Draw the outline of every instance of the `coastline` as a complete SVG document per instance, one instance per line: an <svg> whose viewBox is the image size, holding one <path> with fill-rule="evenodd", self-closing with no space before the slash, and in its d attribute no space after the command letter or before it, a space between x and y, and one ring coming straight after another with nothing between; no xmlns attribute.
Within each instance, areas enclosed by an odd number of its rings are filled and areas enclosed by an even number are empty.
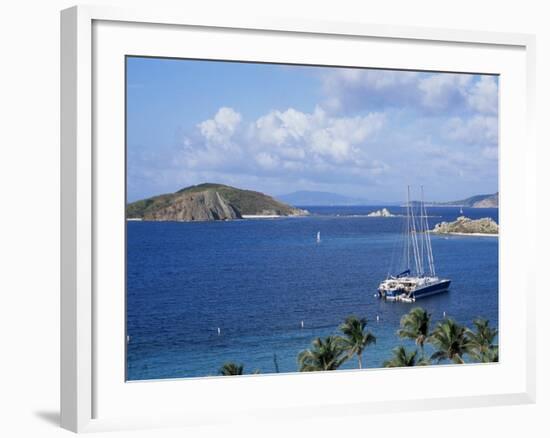
<svg viewBox="0 0 550 438"><path fill-rule="evenodd" d="M270 219L275 218L286 217L288 216L278 215L241 215L242 219Z"/></svg>
<svg viewBox="0 0 550 438"><path fill-rule="evenodd" d="M498 239L499 234L497 233L467 233L455 232L439 233L432 231L429 232L435 235L437 235L445 236L446 235L467 236L478 237L497 237Z"/></svg>
<svg viewBox="0 0 550 438"><path fill-rule="evenodd" d="M219 222L236 220L261 219L274 219L278 218L299 217L305 217L309 215L273 215L242 215L241 218L230 219L220 220L200 220L188 221L166 220L158 220L138 218L126 218L126 221L133 222Z"/></svg>

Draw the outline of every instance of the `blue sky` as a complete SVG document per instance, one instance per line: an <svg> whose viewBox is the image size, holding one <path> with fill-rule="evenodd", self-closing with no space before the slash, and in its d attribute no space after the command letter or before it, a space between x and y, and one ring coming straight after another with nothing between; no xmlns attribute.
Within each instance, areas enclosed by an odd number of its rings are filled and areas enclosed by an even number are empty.
<svg viewBox="0 0 550 438"><path fill-rule="evenodd" d="M327 191L360 198L394 201L403 199L407 185L424 185L427 199L439 201L459 199L476 194L496 192L498 188L498 77L461 74L299 66L151 58L127 58L127 112L128 200L132 201L159 194L173 192L183 187L204 182L217 182L277 195L303 190Z"/></svg>

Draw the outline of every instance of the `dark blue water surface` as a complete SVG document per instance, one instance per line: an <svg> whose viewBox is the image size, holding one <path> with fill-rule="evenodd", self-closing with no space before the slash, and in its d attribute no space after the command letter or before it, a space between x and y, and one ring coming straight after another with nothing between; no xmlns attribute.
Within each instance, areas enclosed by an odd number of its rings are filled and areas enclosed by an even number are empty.
<svg viewBox="0 0 550 438"><path fill-rule="evenodd" d="M377 338L377 343L368 347L364 359L367 367L378 367L391 356L391 348L404 343L396 335L401 316L416 305L425 307L436 321L443 318L443 312L463 324L471 324L472 319L479 316L489 319L496 328L498 323L498 239L493 237L431 236L437 274L453 281L449 292L419 300L414 304L385 302L374 297L378 285L387 275L391 265L399 270L401 233L404 221L403 217L385 218L364 217L367 213L381 207L309 207L310 217L185 223L167 222L127 222L127 371L129 380L188 377L215 375L224 362L231 361L245 364L245 372L275 373L275 357L280 372L297 372L296 354L308 347L313 338L334 333L345 317L351 314L368 317L370 329ZM454 221L459 214L459 208L429 208L430 227L441 221ZM465 209L463 214L471 218L490 217L497 220L498 209ZM388 207L394 213L403 213L402 207ZM316 244L316 235L319 230L322 241ZM356 367L356 361L351 361L344 367Z"/></svg>

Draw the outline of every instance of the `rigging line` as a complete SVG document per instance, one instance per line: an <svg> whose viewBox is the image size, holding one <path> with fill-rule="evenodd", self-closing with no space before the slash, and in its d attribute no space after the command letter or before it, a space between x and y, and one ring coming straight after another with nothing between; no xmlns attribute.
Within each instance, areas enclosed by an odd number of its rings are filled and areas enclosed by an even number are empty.
<svg viewBox="0 0 550 438"><path fill-rule="evenodd" d="M417 233L416 226L416 221L414 215L414 209L411 209L412 217L411 215L412 231L412 235L413 249L417 274L418 275L423 275L423 269L420 264ZM408 186L408 197L410 200L410 186Z"/></svg>
<svg viewBox="0 0 550 438"><path fill-rule="evenodd" d="M427 250L428 261L430 270L431 277L436 275L435 271L435 267L431 242L431 237L429 232L429 228L427 210L425 205L424 196L423 186L421 186L422 206L423 204L425 223L425 235Z"/></svg>
<svg viewBox="0 0 550 438"><path fill-rule="evenodd" d="M408 225L406 220L403 220L401 226L401 248L402 256L399 265L399 273L410 268L408 264L407 254L408 248L407 243L408 243L407 239L408 231Z"/></svg>
<svg viewBox="0 0 550 438"><path fill-rule="evenodd" d="M431 239L429 234L429 230L427 210L425 204L423 186L421 186L421 199L423 222L424 234L424 238L427 250L427 259L431 277L432 276L435 276L435 272L433 260L433 254L431 244Z"/></svg>
<svg viewBox="0 0 550 438"><path fill-rule="evenodd" d="M392 252L392 261L391 265L390 272L401 272L409 268L405 266L406 258L406 253L407 247L406 243L407 229L406 221L403 215L401 215L403 219L401 221L400 233L399 238L394 240L394 246ZM400 256L398 260L397 256L397 251L398 245ZM388 275L389 278L389 272Z"/></svg>
<svg viewBox="0 0 550 438"><path fill-rule="evenodd" d="M386 279L390 277L390 273L394 271L395 265L395 261L396 257L397 247L399 243L403 244L401 238L395 238L393 242L390 263L388 269L387 275Z"/></svg>
<svg viewBox="0 0 550 438"><path fill-rule="evenodd" d="M407 188L407 202L406 209L407 207L406 234L406 269L410 271L410 202L409 185Z"/></svg>
<svg viewBox="0 0 550 438"><path fill-rule="evenodd" d="M424 244L426 248L426 257L429 271L431 276L433 276L433 268L430 253L431 255L431 243L429 239L429 234L427 217L426 203L425 205L423 186L421 186L421 206L422 212L421 210L422 220L422 231L423 235L422 237Z"/></svg>
<svg viewBox="0 0 550 438"><path fill-rule="evenodd" d="M420 262L422 267L422 271L424 271L424 263L425 253L427 253L427 249L425 249L425 240L423 234L422 236L424 223L423 222L423 216L422 201L420 204L420 215L419 220L420 218L419 229L419 233L421 233L420 242L421 243L420 248Z"/></svg>

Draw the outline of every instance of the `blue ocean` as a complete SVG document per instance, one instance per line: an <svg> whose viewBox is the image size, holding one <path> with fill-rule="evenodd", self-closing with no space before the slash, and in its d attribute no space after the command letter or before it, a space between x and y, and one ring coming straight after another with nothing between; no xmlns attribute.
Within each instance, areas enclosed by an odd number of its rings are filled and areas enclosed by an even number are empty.
<svg viewBox="0 0 550 438"><path fill-rule="evenodd" d="M498 329L498 237L431 236L437 274L453 281L448 292L419 300L414 304L381 301L375 296L378 283L398 269L404 217L378 218L365 215L382 207L306 207L312 214L307 217L204 222L127 222L127 380L195 377L216 375L223 364L230 361L244 364L245 373L295 372L298 368L297 354L307 348L314 338L337 333L338 325L350 314L367 317L369 330L377 337L377 342L366 349L363 362L366 367L380 367L396 345L414 345L400 339L396 334L401 316L415 306L427 308L435 322L445 315L469 326L475 317L487 318ZM454 207L439 208L428 208L430 229L438 222L455 220L461 213ZM498 209L464 209L464 215L473 218L490 217L498 221ZM389 206L393 214L405 214L404 208ZM356 361L351 360L344 367L356 367ZM321 232L321 242L316 242L317 232Z"/></svg>

